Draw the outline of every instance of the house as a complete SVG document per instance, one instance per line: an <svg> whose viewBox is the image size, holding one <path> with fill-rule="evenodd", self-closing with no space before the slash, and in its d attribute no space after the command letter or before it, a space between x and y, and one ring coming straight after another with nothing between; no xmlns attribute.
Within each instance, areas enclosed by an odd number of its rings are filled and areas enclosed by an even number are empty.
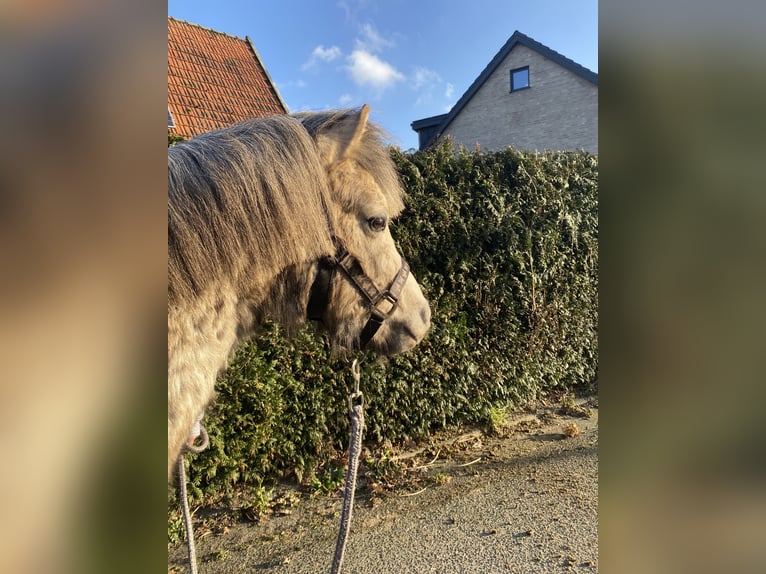
<svg viewBox="0 0 766 574"><path fill-rule="evenodd" d="M490 151L512 146L518 149L537 150L583 150L598 154L598 75L516 30L506 43L448 113L415 121L410 125L419 135L419 149L425 149L441 138L450 137L456 145Z"/></svg>
<svg viewBox="0 0 766 574"><path fill-rule="evenodd" d="M188 138L251 118L288 113L288 109L275 86L250 38L243 39L170 17L168 21L168 133Z"/></svg>

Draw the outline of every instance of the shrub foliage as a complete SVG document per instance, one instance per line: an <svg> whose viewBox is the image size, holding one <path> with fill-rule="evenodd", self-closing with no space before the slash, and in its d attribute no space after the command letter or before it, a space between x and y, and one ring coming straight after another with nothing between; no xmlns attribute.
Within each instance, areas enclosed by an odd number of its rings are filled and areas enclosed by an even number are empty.
<svg viewBox="0 0 766 574"><path fill-rule="evenodd" d="M422 437L434 429L460 423L485 423L493 407L522 403L556 389L589 385L596 379L598 366L597 319L598 224L597 219L597 157L579 152L539 154L509 150L493 153L457 152L448 142L434 149L410 154L391 148L407 197L407 211L392 225L392 231L432 306L432 328L427 338L412 352L380 361L367 356L362 369L362 387L366 401L366 442ZM218 498L237 486L260 488L265 478L291 474L304 481L311 479L319 464L346 448L348 427L346 395L350 380L349 360L333 355L311 325L290 341L284 339L276 325L267 325L256 339L242 346L217 385L218 397L205 419L212 445L190 464L191 495Z"/></svg>

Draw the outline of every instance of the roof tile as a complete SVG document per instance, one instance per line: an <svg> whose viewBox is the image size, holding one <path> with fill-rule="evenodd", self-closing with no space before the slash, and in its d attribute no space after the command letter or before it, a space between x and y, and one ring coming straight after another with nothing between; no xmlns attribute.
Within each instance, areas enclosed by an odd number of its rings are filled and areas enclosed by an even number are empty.
<svg viewBox="0 0 766 574"><path fill-rule="evenodd" d="M172 113L176 127L169 130L187 138L255 117L288 113L287 108L263 65L257 52L248 38L243 39L170 17L168 21L168 110Z"/></svg>

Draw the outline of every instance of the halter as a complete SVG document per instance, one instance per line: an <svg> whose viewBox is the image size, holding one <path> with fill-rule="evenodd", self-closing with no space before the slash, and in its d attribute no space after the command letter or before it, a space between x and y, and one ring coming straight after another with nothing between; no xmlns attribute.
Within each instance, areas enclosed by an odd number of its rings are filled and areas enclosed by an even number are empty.
<svg viewBox="0 0 766 574"><path fill-rule="evenodd" d="M385 290L380 291L364 271L357 258L349 252L340 238L334 235L333 240L336 247L336 255L321 257L318 272L311 289L307 310L308 319L322 322L323 314L329 303L332 284L336 271L340 271L342 275L348 279L365 301L365 306L370 310L370 315L359 337L358 349L364 349L385 321L397 308L400 295L409 275L410 269L406 260L402 257L401 267L391 282Z"/></svg>

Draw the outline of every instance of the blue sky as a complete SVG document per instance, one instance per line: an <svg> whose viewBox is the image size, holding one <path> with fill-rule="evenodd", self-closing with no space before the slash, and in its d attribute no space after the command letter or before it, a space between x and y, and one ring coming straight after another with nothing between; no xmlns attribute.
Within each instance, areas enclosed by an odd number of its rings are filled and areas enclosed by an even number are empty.
<svg viewBox="0 0 766 574"><path fill-rule="evenodd" d="M291 112L344 107L356 107L368 102L372 110L372 119L382 125L392 137L390 142L405 149L417 148L417 135L409 126L414 120L445 113L462 95L513 33L518 30L593 71L598 73L598 0L547 0L543 2L502 0L168 0L168 15L239 37L250 37Z"/></svg>

